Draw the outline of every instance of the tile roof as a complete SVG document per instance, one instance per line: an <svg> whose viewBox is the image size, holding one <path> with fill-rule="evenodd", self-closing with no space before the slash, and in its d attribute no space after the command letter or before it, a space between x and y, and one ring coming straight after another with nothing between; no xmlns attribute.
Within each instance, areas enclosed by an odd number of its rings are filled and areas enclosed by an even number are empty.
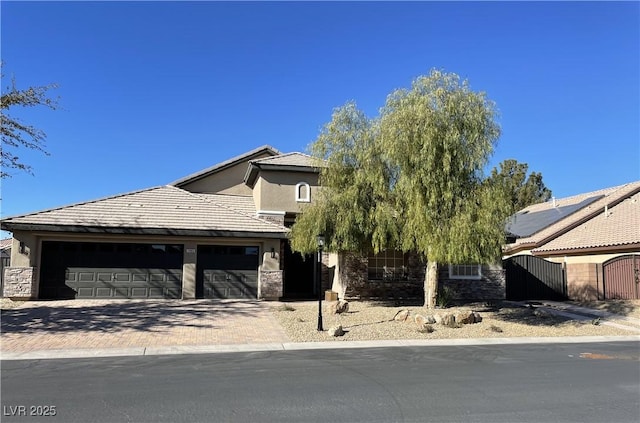
<svg viewBox="0 0 640 423"><path fill-rule="evenodd" d="M601 213L571 230L536 249L531 252L549 252L553 251L622 246L633 244L640 244L640 193L636 193L606 211L602 209Z"/></svg>
<svg viewBox="0 0 640 423"><path fill-rule="evenodd" d="M0 250L4 250L12 247L12 245L13 239L11 238L0 239Z"/></svg>
<svg viewBox="0 0 640 423"><path fill-rule="evenodd" d="M504 249L504 253L530 248L536 248L540 247L586 221L603 212L605 206L611 207L621 201L640 191L640 180L626 184L561 199L555 199L556 207L561 206L568 206L582 203L583 207L571 213L528 236L519 238L513 243L506 245ZM526 208L519 213L528 210L530 213L553 209L554 206L552 201L533 205ZM590 203L584 201L593 197L600 197Z"/></svg>
<svg viewBox="0 0 640 423"><path fill-rule="evenodd" d="M268 145L264 145L257 148L207 168L189 175L171 183L170 185L176 186L180 186L202 178L240 162L245 161L249 161L252 157L265 152L275 155L280 154L280 151Z"/></svg>
<svg viewBox="0 0 640 423"><path fill-rule="evenodd" d="M90 228L101 228L106 232L123 233L131 230L149 233L189 233L194 232L224 235L224 233L232 233L239 236L245 233L281 236L289 230L285 227L257 218L249 205L250 197L194 194L173 186L161 186L74 205L3 219L2 228L33 226L37 227Z"/></svg>
<svg viewBox="0 0 640 423"><path fill-rule="evenodd" d="M283 166L306 167L317 167L318 160L309 155L297 152L282 154L271 157L264 158L250 161L252 164L265 165Z"/></svg>

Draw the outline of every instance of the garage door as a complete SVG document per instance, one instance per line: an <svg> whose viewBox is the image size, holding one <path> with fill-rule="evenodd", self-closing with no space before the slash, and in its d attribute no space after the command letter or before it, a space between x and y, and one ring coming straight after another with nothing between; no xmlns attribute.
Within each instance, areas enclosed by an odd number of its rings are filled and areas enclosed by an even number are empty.
<svg viewBox="0 0 640 423"><path fill-rule="evenodd" d="M198 247L197 263L198 273L196 294L198 298L217 299L256 299L258 282L259 246L242 246L202 245Z"/></svg>
<svg viewBox="0 0 640 423"><path fill-rule="evenodd" d="M181 298L183 245L157 244L54 242L43 242L42 253L39 297L45 299L102 298Z"/></svg>

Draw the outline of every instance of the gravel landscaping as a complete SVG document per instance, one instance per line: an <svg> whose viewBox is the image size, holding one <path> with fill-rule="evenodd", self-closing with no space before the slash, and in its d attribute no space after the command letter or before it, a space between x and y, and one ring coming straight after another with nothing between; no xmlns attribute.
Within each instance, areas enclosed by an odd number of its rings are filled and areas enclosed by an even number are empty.
<svg viewBox="0 0 640 423"><path fill-rule="evenodd" d="M435 339L504 337L602 336L626 336L639 334L627 330L600 324L597 320L579 321L537 312L533 308L521 307L501 303L491 304L477 303L443 309L429 310L420 306L399 306L377 302L351 301L347 312L340 314L330 314L326 302L323 302L323 332L317 331L318 302L302 302L280 303L272 308L273 313L285 330L292 342L385 340L402 339ZM427 316L442 313L455 314L462 311L477 311L482 318L481 322L453 327L449 327L434 323L427 328L416 325L414 318L416 314ZM346 333L342 336L332 337L327 330L340 324ZM410 310L409 318L403 322L394 320L395 315L402 310ZM628 302L633 310L626 315L637 313L640 302Z"/></svg>

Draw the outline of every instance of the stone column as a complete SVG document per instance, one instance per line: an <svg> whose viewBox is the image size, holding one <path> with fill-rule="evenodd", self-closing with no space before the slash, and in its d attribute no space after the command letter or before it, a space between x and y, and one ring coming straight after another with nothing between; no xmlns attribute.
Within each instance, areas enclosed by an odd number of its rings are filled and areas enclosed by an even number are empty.
<svg viewBox="0 0 640 423"><path fill-rule="evenodd" d="M34 276L34 267L6 267L4 270L4 279L3 296L10 298L31 299L35 299L37 294Z"/></svg>

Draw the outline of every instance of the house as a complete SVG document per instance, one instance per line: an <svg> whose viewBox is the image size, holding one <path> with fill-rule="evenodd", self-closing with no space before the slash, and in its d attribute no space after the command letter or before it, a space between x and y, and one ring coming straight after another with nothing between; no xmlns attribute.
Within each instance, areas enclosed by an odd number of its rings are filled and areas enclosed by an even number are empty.
<svg viewBox="0 0 640 423"><path fill-rule="evenodd" d="M622 185L533 205L516 213L507 228L510 238L503 250L505 260L519 261L519 266L534 262L550 268L555 264L563 271L566 285L564 296L575 300L604 299L640 299L640 180Z"/></svg>
<svg viewBox="0 0 640 423"><path fill-rule="evenodd" d="M318 162L303 153L283 153L270 146L263 146L180 179L167 185L3 219L0 223L2 228L13 233L11 265L6 271L5 296L50 299L77 298L224 298L243 299L316 298L313 255L305 257L291 251L287 235L298 214L314 201L320 189ZM423 294L424 264L416 255L389 250L367 256L327 253L323 254L323 289L333 289L342 298L420 298ZM500 266L445 266L440 270L442 285L451 287L459 299L488 299L505 298L504 274Z"/></svg>
<svg viewBox="0 0 640 423"><path fill-rule="evenodd" d="M282 154L271 146L263 146L169 184L105 198L3 219L0 227L13 233L12 264L6 271L5 296L51 299L70 298L256 298L276 299L285 296L307 296L314 291L311 262L291 252L286 237L295 215L313 200L318 190L318 170L309 156L299 153Z"/></svg>

